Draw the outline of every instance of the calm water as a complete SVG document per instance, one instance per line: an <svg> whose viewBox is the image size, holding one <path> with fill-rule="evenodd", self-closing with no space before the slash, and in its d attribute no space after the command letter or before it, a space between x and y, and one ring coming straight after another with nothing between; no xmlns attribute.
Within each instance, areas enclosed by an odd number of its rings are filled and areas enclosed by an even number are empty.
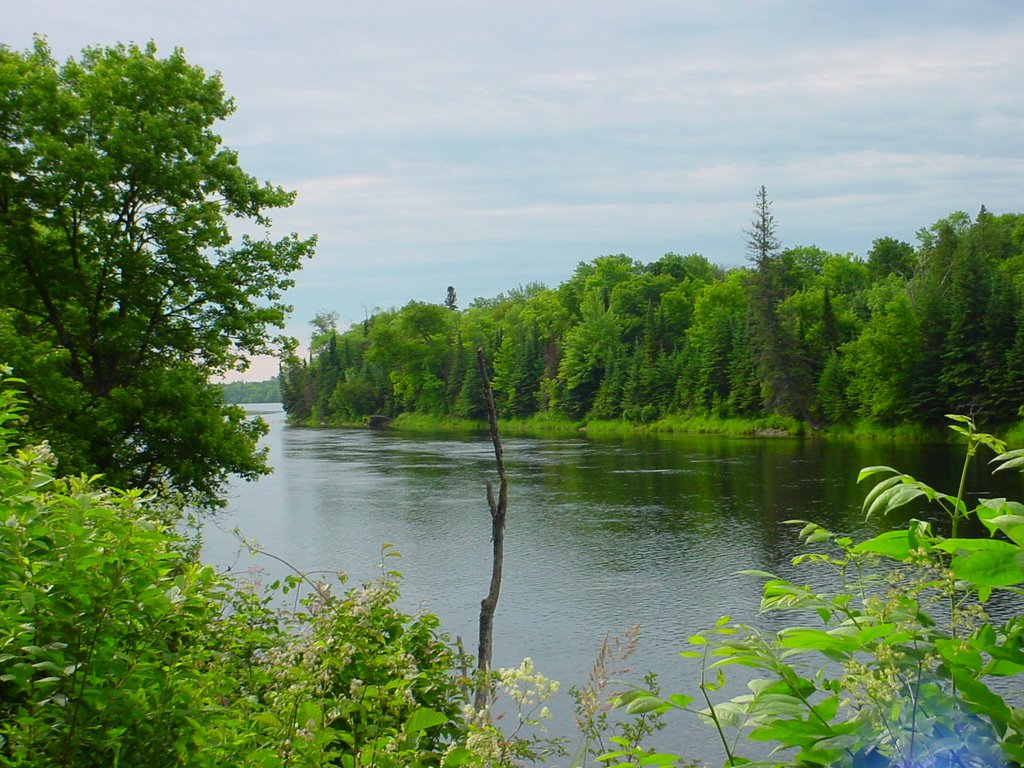
<svg viewBox="0 0 1024 768"><path fill-rule="evenodd" d="M791 558L802 550L794 528L780 524L790 518L810 519L834 530L865 536L891 527L894 521L862 519L856 474L863 465L889 464L952 493L959 478L963 451L949 446L899 446L805 440L659 436L594 440L575 436L552 439L504 438L510 485L504 577L495 626L494 666L516 666L523 657L532 656L539 670L568 686L583 685L604 636L641 625L641 643L630 663L637 671L657 670L665 691L696 693L696 666L677 657L687 637L726 614L756 622L760 582L735 572L754 568L792 577ZM485 434L459 439L363 430L322 430L288 427L276 406L261 410L272 428L267 440L274 474L254 484L240 483L232 492L229 510L204 532L206 559L234 572L261 567L268 581L286 572L273 560L245 555L231 531L236 526L268 550L307 571L346 572L356 582L379 574L381 544L388 542L403 556L387 564L403 571L403 608L435 612L451 636L462 635L468 650L475 653L479 605L487 590L490 573L490 520L484 482L496 479L491 443ZM705 727L677 716L659 739L668 748L715 761L715 745ZM988 492L995 487L984 468L972 473L971 485ZM571 709L566 696L554 710L566 731ZM1000 496L1019 492L1005 481Z"/></svg>

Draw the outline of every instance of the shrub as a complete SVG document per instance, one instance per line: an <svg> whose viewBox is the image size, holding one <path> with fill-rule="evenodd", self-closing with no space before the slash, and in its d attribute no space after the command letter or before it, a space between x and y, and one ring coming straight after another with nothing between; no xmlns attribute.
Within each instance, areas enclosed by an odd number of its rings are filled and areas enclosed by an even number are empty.
<svg viewBox="0 0 1024 768"><path fill-rule="evenodd" d="M943 493L887 466L863 469L859 478L876 480L863 505L867 515L882 514L917 501L938 505L949 519L945 534L923 520L859 543L802 520L801 536L808 544L828 548L796 557L795 564L828 568L833 589L821 591L766 573L761 611L793 615L801 622L771 634L724 616L713 629L693 636L684 655L702 664L701 709L691 707L695 697L678 694L666 698L638 689L618 698L628 713L638 714L675 710L692 711L718 731L729 765L791 766L1004 766L1024 763L1024 711L997 692L1024 673L1024 619L1018 612L1006 621L992 621L985 609L995 591L1019 593L1024 577L1024 504L999 498L967 505L963 478L955 494ZM968 418L954 417L953 429L968 440L963 474L981 447L992 448L997 471L1024 466L1024 451L1006 452L1003 442L977 431ZM678 757L666 755L654 760L639 747L608 754L609 764L677 765ZM742 667L751 677L746 694L719 702L727 668ZM740 753L750 750L753 741L773 749L771 758L751 762ZM963 534L967 522L979 523L990 535L974 537Z"/></svg>
<svg viewBox="0 0 1024 768"><path fill-rule="evenodd" d="M397 610L398 574L387 570L380 580L334 595L328 586L299 576L268 587L231 583L194 559L194 547L174 532L178 511L151 495L102 488L98 478L58 478L47 446L19 447L19 404L11 380L0 373L0 676L0 765L13 766L333 766L437 766L448 747L465 734L463 683L455 674L455 654L432 615L410 617ZM274 609L280 595L304 585L308 590L292 612Z"/></svg>

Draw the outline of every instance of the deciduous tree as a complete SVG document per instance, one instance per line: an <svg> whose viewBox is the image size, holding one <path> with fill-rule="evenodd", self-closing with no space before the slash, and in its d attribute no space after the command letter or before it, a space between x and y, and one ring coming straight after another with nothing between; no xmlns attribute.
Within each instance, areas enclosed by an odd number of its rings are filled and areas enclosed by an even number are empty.
<svg viewBox="0 0 1024 768"><path fill-rule="evenodd" d="M0 47L0 349L28 383L31 423L52 445L65 472L104 472L112 482L152 488L166 484L200 505L216 505L218 492L231 472L251 479L267 470L256 445L262 423L248 420L240 408L224 406L209 377L245 367L251 356L272 351L271 329L282 325L288 308L280 301L293 273L313 250L314 240L292 235L272 240L268 212L291 205L295 194L250 177L213 129L235 109L218 77L188 63L180 49L161 59L154 44L85 49L80 58L59 65L41 39L25 53ZM230 225L245 221L251 234L235 236Z"/></svg>

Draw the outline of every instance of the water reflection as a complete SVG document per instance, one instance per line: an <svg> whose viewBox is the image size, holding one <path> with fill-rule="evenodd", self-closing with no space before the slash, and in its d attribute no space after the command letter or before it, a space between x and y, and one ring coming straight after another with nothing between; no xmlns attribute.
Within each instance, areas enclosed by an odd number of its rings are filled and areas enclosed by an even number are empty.
<svg viewBox="0 0 1024 768"><path fill-rule="evenodd" d="M668 690L695 691L696 669L676 656L688 636L726 614L755 620L760 594L760 582L735 572L752 568L791 576L790 559L801 550L794 529L781 523L792 518L811 519L831 529L863 537L890 527L895 521L863 519L859 510L864 492L855 485L857 471L864 465L889 464L948 490L959 479L962 451L945 446L905 446L801 440L666 436L607 439L506 439L505 452L511 486L504 583L496 621L495 665L514 666L525 656L534 657L539 669L569 686L583 684L605 632L621 633L635 623L642 626L640 651L632 661L637 670L657 669ZM229 532L236 525L271 551L306 570L347 571L355 580L374 578L380 566L379 545L390 541L403 556L397 566L405 574L403 598L407 611L423 607L440 615L445 629L474 647L479 606L490 574L490 520L483 486L494 474L492 449L486 434L459 440L384 432L287 428L279 412L268 415L272 427L267 443L275 473L257 483L237 485L226 514L205 532L207 558L237 571L250 565ZM714 742L701 726L686 722L666 734L667 747L714 759ZM976 469L969 478L973 488L991 487L986 471ZM999 495L1019 493L1017 477L1002 479ZM261 560L269 578L283 574L277 562ZM571 709L566 698L557 710L566 731Z"/></svg>

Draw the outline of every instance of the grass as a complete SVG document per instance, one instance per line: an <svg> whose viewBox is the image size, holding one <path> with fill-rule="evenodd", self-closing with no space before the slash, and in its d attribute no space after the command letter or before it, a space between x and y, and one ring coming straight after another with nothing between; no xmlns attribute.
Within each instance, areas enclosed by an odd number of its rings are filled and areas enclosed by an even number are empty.
<svg viewBox="0 0 1024 768"><path fill-rule="evenodd" d="M428 432L452 432L456 433L473 432L487 429L486 422L464 419L448 416L437 416L428 414L408 412L400 414L392 419L389 424L390 429L409 431Z"/></svg>
<svg viewBox="0 0 1024 768"><path fill-rule="evenodd" d="M949 440L950 436L949 430L945 426L927 425L907 423L891 426L883 426L864 420L860 420L851 425L837 425L829 427L828 432L835 437L860 440L899 442L944 442Z"/></svg>
<svg viewBox="0 0 1024 768"><path fill-rule="evenodd" d="M545 414L537 414L526 419L501 419L500 426L501 434L540 437L580 433L596 436L622 436L653 433L700 434L729 436L784 437L812 436L825 438L888 442L946 442L953 438L946 426L924 425L907 423L888 427L862 420L850 425L834 425L817 432L809 431L806 425L796 419L780 416L767 416L754 419L722 418L706 415L671 414L649 423L635 423L622 420L608 420L574 421ZM391 420L388 428L407 431L461 434L488 430L486 421L418 413L403 413ZM1012 445L1024 445L1024 420L1002 428L990 430ZM363 423L331 423L319 424L328 427L361 427Z"/></svg>

